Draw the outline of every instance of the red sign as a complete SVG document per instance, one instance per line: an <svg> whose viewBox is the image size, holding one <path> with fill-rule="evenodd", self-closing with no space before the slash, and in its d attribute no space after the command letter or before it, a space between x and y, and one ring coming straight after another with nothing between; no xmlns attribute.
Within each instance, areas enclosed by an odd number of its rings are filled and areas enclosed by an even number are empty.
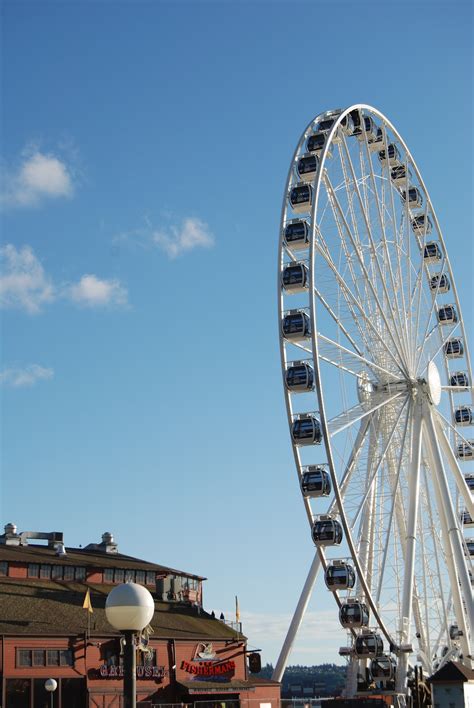
<svg viewBox="0 0 474 708"><path fill-rule="evenodd" d="M163 678L164 674L164 667L160 666L136 666L136 674L137 678L143 678L150 679ZM106 678L123 678L123 666L109 666L104 664L99 668L100 676Z"/></svg>
<svg viewBox="0 0 474 708"><path fill-rule="evenodd" d="M229 673L235 671L235 662L230 660L222 663L206 662L192 663L185 661L181 661L181 669L191 674L201 676L215 676Z"/></svg>

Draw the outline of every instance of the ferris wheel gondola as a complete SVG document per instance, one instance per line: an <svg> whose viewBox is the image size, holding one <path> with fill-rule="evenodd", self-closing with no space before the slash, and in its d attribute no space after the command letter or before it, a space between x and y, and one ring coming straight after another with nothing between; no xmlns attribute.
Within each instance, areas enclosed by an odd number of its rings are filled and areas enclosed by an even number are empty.
<svg viewBox="0 0 474 708"><path fill-rule="evenodd" d="M454 278L439 223L418 168L406 144L389 120L374 108L362 104L318 115L306 128L297 145L287 179L281 217L278 281L281 357L287 413L294 456L304 506L317 552L273 676L280 680L319 567L323 566L325 583L334 595L350 639L347 696L355 695L361 670L361 648L369 635L378 647L373 672L380 678L393 678L401 706L407 700L409 657L415 650L424 672L429 674L449 656L471 666L474 619L471 582L473 540L464 536L463 512L473 519L473 423L472 375L466 334ZM332 546L348 551L344 561L330 558ZM454 614L458 632L453 640L448 630ZM382 636L391 652L378 658ZM366 632L369 613L373 632Z"/></svg>

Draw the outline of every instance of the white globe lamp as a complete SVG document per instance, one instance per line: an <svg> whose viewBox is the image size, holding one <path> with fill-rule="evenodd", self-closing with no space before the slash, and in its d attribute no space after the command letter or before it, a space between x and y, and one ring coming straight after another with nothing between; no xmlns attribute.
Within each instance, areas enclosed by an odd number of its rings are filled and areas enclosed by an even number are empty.
<svg viewBox="0 0 474 708"><path fill-rule="evenodd" d="M56 680L51 678L46 680L44 685L47 692L49 692L51 696L51 707L53 707L53 695L57 688L58 684Z"/></svg>
<svg viewBox="0 0 474 708"><path fill-rule="evenodd" d="M107 598L105 606L106 617L109 623L125 636L124 655L124 708L136 708L136 657L134 639L134 633L142 631L150 622L153 618L155 607L153 596L144 586L131 582L127 582L112 589Z"/></svg>

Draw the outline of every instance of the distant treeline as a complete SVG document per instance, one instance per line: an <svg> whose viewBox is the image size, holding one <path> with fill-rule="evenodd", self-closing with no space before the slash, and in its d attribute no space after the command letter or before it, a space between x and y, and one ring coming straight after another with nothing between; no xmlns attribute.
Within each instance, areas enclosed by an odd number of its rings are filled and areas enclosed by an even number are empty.
<svg viewBox="0 0 474 708"><path fill-rule="evenodd" d="M298 698L333 695L339 695L344 685L346 673L346 667L329 663L320 665L308 666L298 665L288 666L284 673L282 683L282 697L287 698ZM266 664L258 675L262 678L271 678L273 673L274 668L272 664Z"/></svg>

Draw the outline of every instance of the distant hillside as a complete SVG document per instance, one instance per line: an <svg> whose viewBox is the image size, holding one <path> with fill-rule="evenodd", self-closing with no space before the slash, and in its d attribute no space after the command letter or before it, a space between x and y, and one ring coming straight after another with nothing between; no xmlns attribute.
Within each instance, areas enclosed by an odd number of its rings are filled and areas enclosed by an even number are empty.
<svg viewBox="0 0 474 708"><path fill-rule="evenodd" d="M296 665L287 667L283 677L281 694L283 698L309 698L320 696L339 695L344 685L346 672L346 667L333 664L321 664L323 665L308 666ZM274 668L271 664L266 664L258 675L263 678L271 678Z"/></svg>

